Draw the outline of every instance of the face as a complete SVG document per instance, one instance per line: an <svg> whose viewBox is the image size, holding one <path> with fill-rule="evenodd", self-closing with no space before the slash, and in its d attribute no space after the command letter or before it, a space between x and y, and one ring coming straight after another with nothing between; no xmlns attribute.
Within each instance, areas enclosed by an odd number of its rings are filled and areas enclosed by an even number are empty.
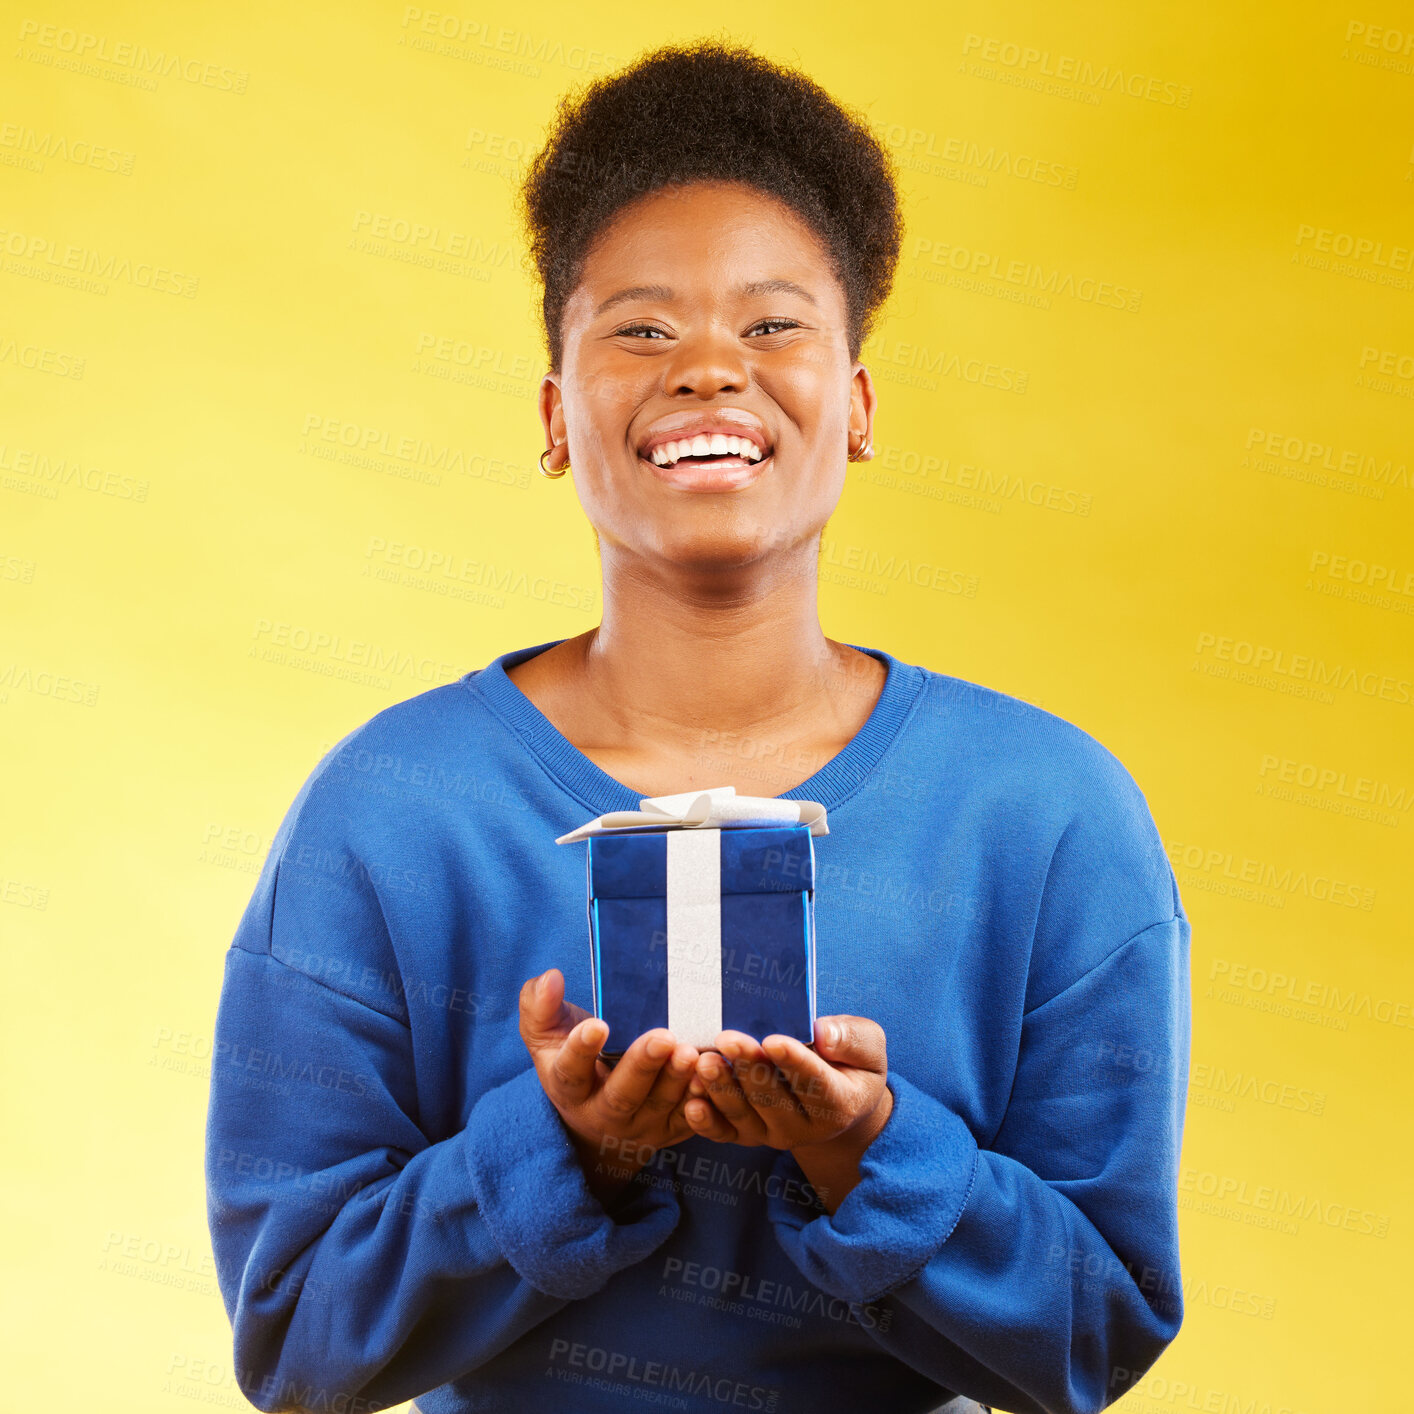
<svg viewBox="0 0 1414 1414"><path fill-rule="evenodd" d="M621 210L592 246L563 316L561 370L542 380L540 406L554 469L569 461L581 504L600 537L601 556L705 569L750 565L774 554L812 550L844 487L847 455L870 440L875 399L869 373L849 354L845 295L820 238L787 206L748 184L697 182L656 192Z"/></svg>

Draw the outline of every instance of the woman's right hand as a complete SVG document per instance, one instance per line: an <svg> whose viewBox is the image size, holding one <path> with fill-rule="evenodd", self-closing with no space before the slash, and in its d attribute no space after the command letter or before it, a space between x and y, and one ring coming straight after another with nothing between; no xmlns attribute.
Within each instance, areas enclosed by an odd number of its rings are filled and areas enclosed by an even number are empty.
<svg viewBox="0 0 1414 1414"><path fill-rule="evenodd" d="M657 1150L693 1136L694 1131L683 1113L687 1087L695 1069L698 1051L661 1027L637 1037L612 1070L598 1057L610 1030L603 1020L564 1000L564 977L555 967L524 983L520 996L520 1031L545 1092L569 1130L591 1190L604 1204L614 1198Z"/></svg>

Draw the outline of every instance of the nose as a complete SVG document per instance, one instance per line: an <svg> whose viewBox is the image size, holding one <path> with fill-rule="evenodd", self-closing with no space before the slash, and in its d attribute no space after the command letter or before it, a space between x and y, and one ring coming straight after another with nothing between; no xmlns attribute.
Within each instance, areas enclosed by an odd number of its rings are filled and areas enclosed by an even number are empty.
<svg viewBox="0 0 1414 1414"><path fill-rule="evenodd" d="M728 331L712 328L682 337L664 372L664 391L670 395L690 395L709 400L722 393L741 392L750 380L745 359L736 337Z"/></svg>

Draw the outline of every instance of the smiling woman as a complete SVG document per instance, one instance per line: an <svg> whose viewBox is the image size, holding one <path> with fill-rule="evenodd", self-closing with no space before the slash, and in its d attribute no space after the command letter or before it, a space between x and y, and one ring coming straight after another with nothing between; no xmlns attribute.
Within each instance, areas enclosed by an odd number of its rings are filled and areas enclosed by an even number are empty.
<svg viewBox="0 0 1414 1414"><path fill-rule="evenodd" d="M1078 728L1013 697L823 635L817 605L821 533L842 495L847 460L870 457L876 392L859 354L891 286L902 230L888 161L866 127L808 79L742 48L706 42L657 52L565 101L525 184L525 215L544 290L543 471L571 482L600 547L604 616L587 634L506 652L485 667L379 713L322 760L287 813L228 956L216 1036L207 1155L211 1226L242 1386L260 1409L380 1407L415 1396L424 1414L494 1409L598 1414L640 1397L688 1410L928 1411L955 1397L1029 1414L1094 1412L1130 1390L1174 1337L1183 1317L1175 1196L1189 1045L1188 922L1144 796L1117 759ZM588 817L635 809L642 798L728 785L828 810L815 889L819 1013L812 1041L726 1030L700 1050L662 1028L622 1038L568 998L592 995L580 863L552 843ZM722 949L721 989L770 986L756 959ZM427 762L412 787L390 795L360 762Z"/></svg>
<svg viewBox="0 0 1414 1414"><path fill-rule="evenodd" d="M605 543L641 542L646 521L694 538L714 527L701 552L738 564L762 554L808 550L843 490L844 445L864 446L874 402L869 374L848 352L845 301L825 250L806 223L786 206L742 184L698 181L643 198L615 219L585 260L579 284L564 304L564 368L542 384L541 409L552 442L551 461L571 455L582 502ZM704 493L747 491L752 493L710 502L671 496L671 490ZM621 284L636 272L672 277L674 283ZM760 279L763 269L784 273Z"/></svg>
<svg viewBox="0 0 1414 1414"><path fill-rule="evenodd" d="M847 441L859 452L866 445L875 398L867 369L852 360L847 346L844 300L823 248L805 223L785 206L740 184L696 182L642 199L617 218L586 259L580 284L564 305L564 369L545 378L540 402L555 459L569 453L581 502L597 533L607 581L633 565L665 583L695 564L700 594L738 600L787 577L800 588L808 585L825 523L843 491ZM673 285L623 286L635 269L673 278ZM798 595L789 612L794 628L808 628L807 595Z"/></svg>

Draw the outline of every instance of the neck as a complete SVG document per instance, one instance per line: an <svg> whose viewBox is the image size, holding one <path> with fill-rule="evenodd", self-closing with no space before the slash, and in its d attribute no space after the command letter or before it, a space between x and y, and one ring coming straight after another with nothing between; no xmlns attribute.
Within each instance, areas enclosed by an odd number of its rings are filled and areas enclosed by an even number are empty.
<svg viewBox="0 0 1414 1414"><path fill-rule="evenodd" d="M629 736L699 740L703 731L736 732L779 728L819 710L822 695L840 691L840 675L854 651L826 639L818 618L817 540L785 559L777 557L747 582L740 576L683 579L680 568L667 581L639 560L621 564L612 546L604 545L604 608L601 625L581 639L583 683L598 712Z"/></svg>

